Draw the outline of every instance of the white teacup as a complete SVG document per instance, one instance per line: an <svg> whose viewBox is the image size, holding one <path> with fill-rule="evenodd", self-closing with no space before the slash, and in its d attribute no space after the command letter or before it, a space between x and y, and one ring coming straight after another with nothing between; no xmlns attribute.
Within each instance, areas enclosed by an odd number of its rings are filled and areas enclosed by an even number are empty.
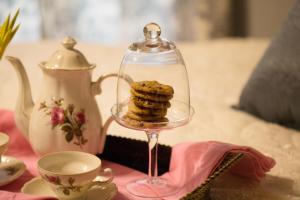
<svg viewBox="0 0 300 200"><path fill-rule="evenodd" d="M101 160L97 157L91 154L82 152L72 151L63 151L59 152L48 154L44 156L38 160L38 169L41 176L51 187L56 194L59 199L83 199L86 193L91 187L96 185L105 187L108 184L113 180L112 170L108 168L101 170ZM101 180L103 176L108 177L104 180ZM102 177L98 175L103 175Z"/></svg>
<svg viewBox="0 0 300 200"><path fill-rule="evenodd" d="M0 132L0 156L2 156L7 149L9 141L9 136L6 134ZM0 161L1 163L1 158Z"/></svg>

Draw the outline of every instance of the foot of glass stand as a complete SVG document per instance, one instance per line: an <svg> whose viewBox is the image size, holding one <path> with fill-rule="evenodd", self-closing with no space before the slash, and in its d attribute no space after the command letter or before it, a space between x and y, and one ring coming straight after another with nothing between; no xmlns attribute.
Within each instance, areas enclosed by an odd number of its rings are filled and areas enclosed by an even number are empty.
<svg viewBox="0 0 300 200"><path fill-rule="evenodd" d="M165 179L157 177L157 158L158 136L158 131L153 131L151 132L146 132L148 138L149 156L149 160L148 177L138 180L133 181L127 184L127 188L128 192L136 196L147 198L156 198L168 196L173 194L177 192L177 188L173 185L171 184Z"/></svg>
<svg viewBox="0 0 300 200"><path fill-rule="evenodd" d="M176 193L177 189L176 187L168 183L167 180L160 178L150 178L146 177L146 178L138 180L133 181L127 184L127 188L128 192L136 196L142 197L145 198L157 198L162 197L169 196L175 193Z"/></svg>

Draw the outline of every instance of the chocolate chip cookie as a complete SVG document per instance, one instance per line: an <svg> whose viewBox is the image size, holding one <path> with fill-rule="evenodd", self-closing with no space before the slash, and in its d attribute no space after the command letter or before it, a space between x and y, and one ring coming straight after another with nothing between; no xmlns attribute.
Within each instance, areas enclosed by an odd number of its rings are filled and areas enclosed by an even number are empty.
<svg viewBox="0 0 300 200"><path fill-rule="evenodd" d="M126 115L130 118L136 120L140 121L153 122L157 122L161 121L162 118L164 118L164 116L156 115L142 115L134 113L129 111Z"/></svg>
<svg viewBox="0 0 300 200"><path fill-rule="evenodd" d="M156 109L146 108L140 107L136 105L131 101L130 101L128 105L128 110L129 110L134 113L142 115L158 115L162 117L164 117L165 116L167 112L167 108L160 109Z"/></svg>
<svg viewBox="0 0 300 200"><path fill-rule="evenodd" d="M137 91L133 89L131 89L131 94L134 96L149 100L159 102L166 102L170 100L171 98L172 100L173 95L166 95L156 94L148 93L140 91Z"/></svg>
<svg viewBox="0 0 300 200"><path fill-rule="evenodd" d="M170 107L171 106L170 102L157 102L150 100L144 99L139 97L133 96L131 96L131 101L136 105L143 108L158 109L165 109Z"/></svg>
<svg viewBox="0 0 300 200"><path fill-rule="evenodd" d="M155 81L141 81L139 82L133 82L131 85L132 88L136 91L148 93L153 94L158 94L162 95L171 96L174 94L174 91L172 87L168 85L160 84L159 82Z"/></svg>
<svg viewBox="0 0 300 200"><path fill-rule="evenodd" d="M136 120L131 118L126 115L123 117L124 121L125 121L131 126L138 128L156 128L160 127L165 126L164 122L168 122L168 119L164 117L165 118L160 119L161 124L157 124L150 122Z"/></svg>

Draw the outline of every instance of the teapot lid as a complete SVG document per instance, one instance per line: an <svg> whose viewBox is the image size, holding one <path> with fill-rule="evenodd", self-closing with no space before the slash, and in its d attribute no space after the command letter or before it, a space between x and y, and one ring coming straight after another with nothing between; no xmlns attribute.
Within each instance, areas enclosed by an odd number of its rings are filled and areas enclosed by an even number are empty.
<svg viewBox="0 0 300 200"><path fill-rule="evenodd" d="M79 50L73 48L77 44L76 40L69 36L65 38L64 38L61 44L62 44L62 48L61 48L55 52L54 53L47 62L42 62L40 65L41 67L49 69L54 69L73 70L82 70L91 69L95 67L95 65L94 64L90 64L85 57Z"/></svg>

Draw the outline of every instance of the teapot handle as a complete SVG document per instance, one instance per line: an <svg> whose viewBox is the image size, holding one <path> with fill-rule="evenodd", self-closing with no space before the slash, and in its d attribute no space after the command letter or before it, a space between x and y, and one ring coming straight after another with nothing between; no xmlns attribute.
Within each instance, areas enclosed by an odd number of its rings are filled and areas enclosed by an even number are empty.
<svg viewBox="0 0 300 200"><path fill-rule="evenodd" d="M102 90L101 89L101 84L106 78L115 77L120 77L124 79L129 85L133 82L133 80L130 76L126 75L122 76L118 76L118 73L108 73L110 74L103 75L98 78L97 81L93 82L92 83L92 94L95 95L101 94ZM106 138L107 131L112 121L114 121L114 120L113 116L110 116L105 122L103 126L101 128L100 143L98 152L101 153L103 152L105 142Z"/></svg>

